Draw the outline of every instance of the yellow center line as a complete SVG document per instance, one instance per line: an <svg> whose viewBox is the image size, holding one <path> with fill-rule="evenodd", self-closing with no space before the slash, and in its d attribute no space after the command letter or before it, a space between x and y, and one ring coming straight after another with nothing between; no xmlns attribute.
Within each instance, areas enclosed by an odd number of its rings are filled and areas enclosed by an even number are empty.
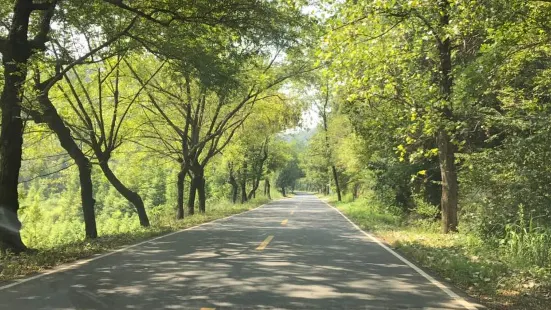
<svg viewBox="0 0 551 310"><path fill-rule="evenodd" d="M268 245L274 237L275 236L271 235L267 237L256 249L257 250L264 250Z"/></svg>
<svg viewBox="0 0 551 310"><path fill-rule="evenodd" d="M282 225L284 226L287 225L288 221L288 219L286 219L282 221L281 224Z"/></svg>

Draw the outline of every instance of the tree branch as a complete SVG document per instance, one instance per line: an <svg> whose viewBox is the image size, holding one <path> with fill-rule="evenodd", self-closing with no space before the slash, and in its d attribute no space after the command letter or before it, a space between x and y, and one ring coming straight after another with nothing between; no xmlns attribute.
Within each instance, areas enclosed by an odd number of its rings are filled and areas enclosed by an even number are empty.
<svg viewBox="0 0 551 310"><path fill-rule="evenodd" d="M34 3L32 5L32 10L43 10L43 12L39 22L39 30L32 40L29 41L29 46L32 48L42 50L42 51L46 49L45 43L49 40L48 35L50 31L51 27L50 26L58 0L54 0L50 3L46 2L38 4Z"/></svg>
<svg viewBox="0 0 551 310"><path fill-rule="evenodd" d="M128 33L128 32L134 25L137 20L137 17L134 17L127 27L122 31L113 37L97 47L93 49L81 57L75 60L67 66L65 67L52 78L50 82L45 85L43 91L48 92L55 83L60 79L70 70L75 66L81 63L89 57L102 49L110 45Z"/></svg>

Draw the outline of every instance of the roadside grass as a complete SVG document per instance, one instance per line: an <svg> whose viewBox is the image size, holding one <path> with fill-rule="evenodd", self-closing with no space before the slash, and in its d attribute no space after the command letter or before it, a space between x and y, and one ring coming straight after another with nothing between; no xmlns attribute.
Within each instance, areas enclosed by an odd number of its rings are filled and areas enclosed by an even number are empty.
<svg viewBox="0 0 551 310"><path fill-rule="evenodd" d="M381 207L366 200L347 201L339 203L334 197L325 197L329 203L335 206L361 228L374 234L417 264L433 272L480 301L491 309L523 309L546 310L551 309L551 268L550 264L539 266L526 258L530 251L528 241L520 250L517 239L515 251L511 251L511 240L496 242L492 240L483 240L479 237L466 232L444 235L439 232L439 224L432 221L406 218L388 208ZM520 238L524 240L539 239L528 235ZM549 255L550 252L538 251L542 255Z"/></svg>
<svg viewBox="0 0 551 310"><path fill-rule="evenodd" d="M226 201L207 206L206 214L196 214L192 216L187 216L182 220L176 220L172 212L151 212L150 217L152 225L147 229L134 224L138 220L134 218L126 219L132 223L125 225L111 225L98 221L99 238L92 240L79 240L65 243L61 242L52 246L45 245L37 242L30 245L34 250L18 255L0 255L0 281L12 280L51 268L64 263L68 263L97 254L99 254L172 232L187 228L249 210L269 202L267 198L256 198L244 204L232 204Z"/></svg>

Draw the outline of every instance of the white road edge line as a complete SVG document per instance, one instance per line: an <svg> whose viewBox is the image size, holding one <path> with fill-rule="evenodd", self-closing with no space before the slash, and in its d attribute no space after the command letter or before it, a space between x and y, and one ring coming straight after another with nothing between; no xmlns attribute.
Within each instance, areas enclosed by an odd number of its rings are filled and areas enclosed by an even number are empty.
<svg viewBox="0 0 551 310"><path fill-rule="evenodd" d="M259 206L253 209L226 217L203 223L195 226L183 229L160 236L144 241L134 244L103 254L86 259L82 259L72 263L59 265L50 270L44 271L34 276L17 280L14 280L14 282L0 287L0 291L34 280L53 274L75 269L80 266L90 262L122 252L126 251L132 248L164 238L186 231L191 230L220 221L229 219L236 216L242 215L249 212L254 211L280 199L278 199Z"/></svg>
<svg viewBox="0 0 551 310"><path fill-rule="evenodd" d="M436 286L467 309L470 310L476 310L479 309L471 303L466 300L455 293L445 285L428 274L408 260L387 246L383 243L377 238L363 230L346 216L339 210L325 201L319 199L325 204L333 209L346 219L350 223L358 230L368 237L373 241L399 259L426 279L434 285Z"/></svg>

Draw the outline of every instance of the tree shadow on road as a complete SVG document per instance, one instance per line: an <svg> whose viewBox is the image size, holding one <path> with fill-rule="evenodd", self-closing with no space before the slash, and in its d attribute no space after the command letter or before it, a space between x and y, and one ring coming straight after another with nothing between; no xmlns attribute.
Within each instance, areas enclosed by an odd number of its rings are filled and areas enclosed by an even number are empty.
<svg viewBox="0 0 551 310"><path fill-rule="evenodd" d="M80 268L48 276L8 289L0 294L0 306L18 309L196 309L204 308L233 309L465 309L443 292L375 243L368 241L333 211L311 199L298 206L283 202L274 204L234 218L156 240L107 257L84 264ZM267 248L261 251L255 248L269 235L275 236ZM292 210L297 210L284 227L281 223L283 214L289 214Z"/></svg>

